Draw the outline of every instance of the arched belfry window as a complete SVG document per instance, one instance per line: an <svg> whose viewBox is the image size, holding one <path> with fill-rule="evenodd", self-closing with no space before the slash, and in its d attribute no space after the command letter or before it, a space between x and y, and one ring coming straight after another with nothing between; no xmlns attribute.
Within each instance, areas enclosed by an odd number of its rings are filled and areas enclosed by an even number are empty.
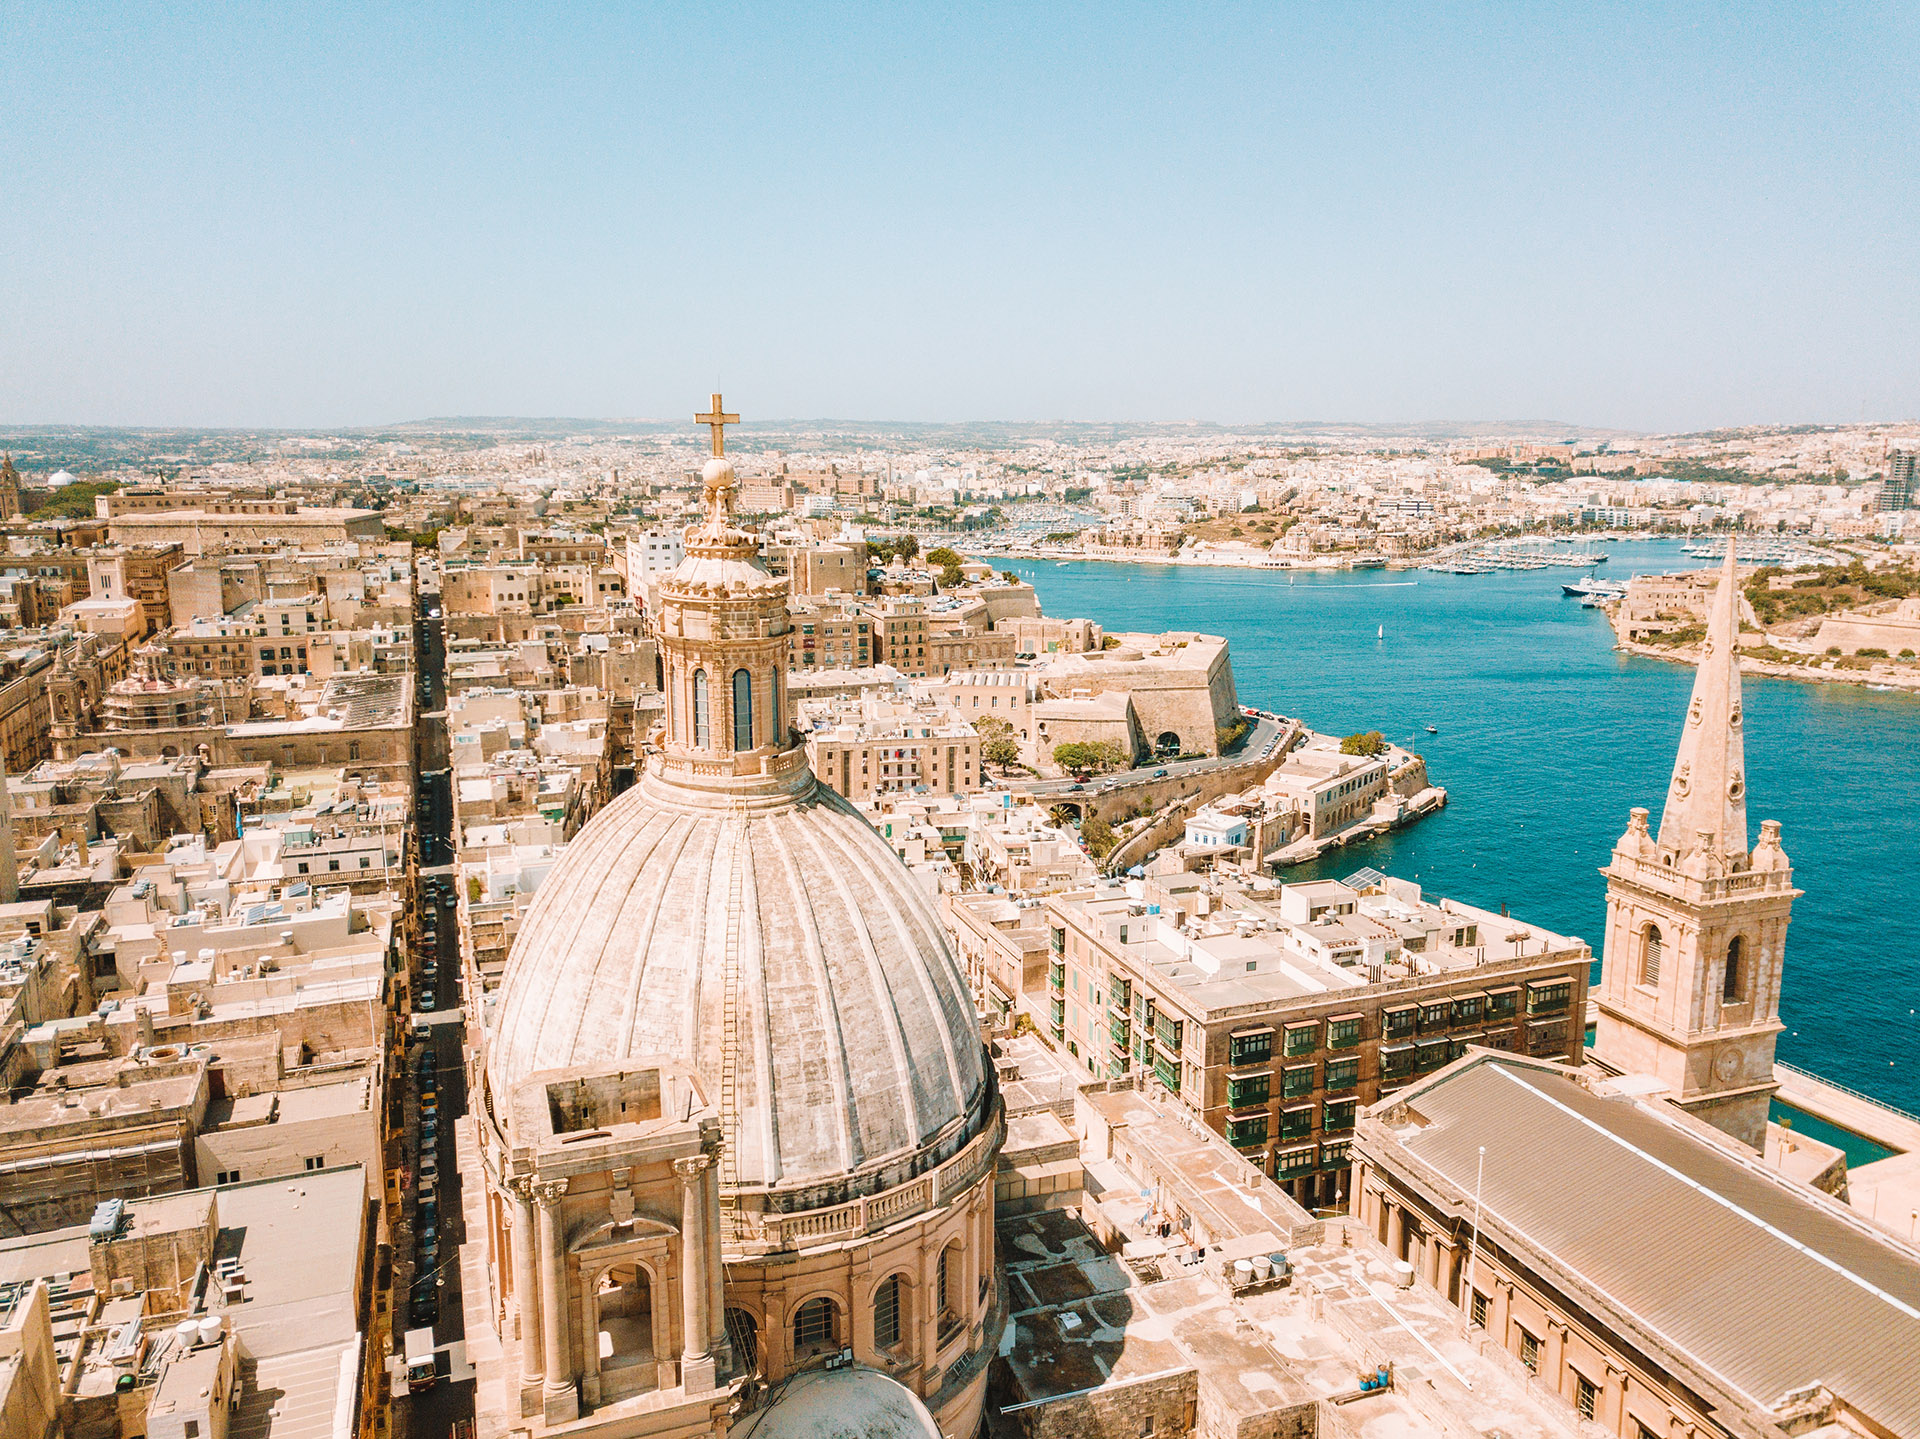
<svg viewBox="0 0 1920 1439"><path fill-rule="evenodd" d="M693 676L693 700L694 744L696 748L708 748L710 744L709 703L709 689L707 673L704 669L697 669Z"/></svg>
<svg viewBox="0 0 1920 1439"><path fill-rule="evenodd" d="M751 675L746 668L735 670L732 679L733 736L733 747L736 752L745 752L754 748Z"/></svg>
<svg viewBox="0 0 1920 1439"><path fill-rule="evenodd" d="M785 742L786 726L782 701L781 668L777 661L770 674L770 738L772 743L779 745Z"/></svg>
<svg viewBox="0 0 1920 1439"><path fill-rule="evenodd" d="M1663 943L1661 932L1656 925L1649 924L1645 930L1642 952L1640 982L1648 986L1657 986L1660 980Z"/></svg>
<svg viewBox="0 0 1920 1439"><path fill-rule="evenodd" d="M1723 1004L1737 1003L1744 997L1745 987L1743 939L1736 935L1728 944L1723 980Z"/></svg>

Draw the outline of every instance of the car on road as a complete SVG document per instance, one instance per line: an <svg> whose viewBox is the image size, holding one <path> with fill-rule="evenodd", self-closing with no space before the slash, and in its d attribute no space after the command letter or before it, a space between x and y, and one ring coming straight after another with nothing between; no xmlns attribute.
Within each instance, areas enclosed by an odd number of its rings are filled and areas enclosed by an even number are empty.
<svg viewBox="0 0 1920 1439"><path fill-rule="evenodd" d="M444 897L441 902L441 908L450 910L456 907L456 902L455 897L449 894Z"/></svg>
<svg viewBox="0 0 1920 1439"><path fill-rule="evenodd" d="M416 1284L409 1308L409 1320L415 1327L431 1325L437 1321L438 1313L437 1292L431 1281L427 1281L424 1287Z"/></svg>
<svg viewBox="0 0 1920 1439"><path fill-rule="evenodd" d="M420 994L417 1008L424 1011L434 1011L437 1007L437 995L433 989L424 989Z"/></svg>
<svg viewBox="0 0 1920 1439"><path fill-rule="evenodd" d="M1086 791L1087 786L1083 783L1076 782L1068 787L1068 793Z"/></svg>

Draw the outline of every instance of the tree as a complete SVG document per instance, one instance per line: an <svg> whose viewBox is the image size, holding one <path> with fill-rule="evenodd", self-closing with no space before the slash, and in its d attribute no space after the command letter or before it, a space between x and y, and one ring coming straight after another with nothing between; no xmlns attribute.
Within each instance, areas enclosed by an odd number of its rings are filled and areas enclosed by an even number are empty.
<svg viewBox="0 0 1920 1439"><path fill-rule="evenodd" d="M948 564L941 569L939 577L939 583L942 589L953 589L964 583L964 575L958 564Z"/></svg>
<svg viewBox="0 0 1920 1439"><path fill-rule="evenodd" d="M1081 826L1081 836L1092 856L1097 859L1105 857L1115 846L1117 838L1110 824L1097 814L1085 820Z"/></svg>
<svg viewBox="0 0 1920 1439"><path fill-rule="evenodd" d="M1388 745L1380 731L1370 731L1350 735L1344 738L1341 745L1341 754L1367 756L1375 756L1385 751Z"/></svg>
<svg viewBox="0 0 1920 1439"><path fill-rule="evenodd" d="M1010 722L997 716L987 715L974 721L975 732L984 739L990 739L1010 736L1013 732L1013 727Z"/></svg>
<svg viewBox="0 0 1920 1439"><path fill-rule="evenodd" d="M942 568L950 566L958 566L962 561L962 556L950 547L942 546L928 552L925 558L930 566Z"/></svg>
<svg viewBox="0 0 1920 1439"><path fill-rule="evenodd" d="M1124 767L1128 763L1129 755L1117 744L1111 741L1065 742L1053 748L1054 761L1063 768L1074 772L1103 773Z"/></svg>
<svg viewBox="0 0 1920 1439"><path fill-rule="evenodd" d="M981 752L983 759L1003 772L1020 760L1020 750L1018 742L1010 737L997 737L986 741L982 746Z"/></svg>

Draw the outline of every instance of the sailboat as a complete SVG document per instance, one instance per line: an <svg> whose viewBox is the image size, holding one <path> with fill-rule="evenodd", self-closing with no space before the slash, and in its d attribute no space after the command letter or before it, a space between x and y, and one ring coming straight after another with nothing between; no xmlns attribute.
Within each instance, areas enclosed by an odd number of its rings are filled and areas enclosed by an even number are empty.
<svg viewBox="0 0 1920 1439"><path fill-rule="evenodd" d="M1377 639L1384 639L1384 625L1382 624L1378 627Z"/></svg>

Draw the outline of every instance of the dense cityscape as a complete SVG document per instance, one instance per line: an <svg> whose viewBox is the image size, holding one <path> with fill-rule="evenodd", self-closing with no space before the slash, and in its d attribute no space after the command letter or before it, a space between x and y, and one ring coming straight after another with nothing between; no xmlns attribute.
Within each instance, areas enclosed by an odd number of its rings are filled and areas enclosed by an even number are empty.
<svg viewBox="0 0 1920 1439"><path fill-rule="evenodd" d="M1744 672L1910 688L1919 630L1912 425L1651 439L1182 433L944 435L741 427L717 394L693 426L408 428L405 435L10 433L0 476L4 637L6 1134L0 1186L9 1432L163 1436L818 1431L850 1414L872 1434L1346 1434L1360 1428L1553 1434L1916 1432L1910 1377L1920 1121L1773 1060L1793 880L1778 824L1747 828L1740 688ZM1609 927L1598 949L1473 894L1442 896L1356 860L1344 879L1289 880L1288 869L1417 821L1447 804L1446 775L1363 713L1333 734L1242 699L1222 636L1123 632L1045 609L1010 555L1302 569L1586 563L1650 530L1695 541L1698 569L1582 588L1628 650L1698 666L1665 812L1634 809L1604 875ZM1787 1352L1712 1305L1606 1195L1643 1195L1667 1248L1726 1242L1832 1321ZM1526 1179L1574 1162L1608 1178L1582 1203ZM1885 1157L1856 1168L1820 1127L1870 1139Z"/></svg>
<svg viewBox="0 0 1920 1439"><path fill-rule="evenodd" d="M1920 9L1889 4L1324 6L347 4L0 7L0 1439L1920 1439L1920 192Z"/></svg>

